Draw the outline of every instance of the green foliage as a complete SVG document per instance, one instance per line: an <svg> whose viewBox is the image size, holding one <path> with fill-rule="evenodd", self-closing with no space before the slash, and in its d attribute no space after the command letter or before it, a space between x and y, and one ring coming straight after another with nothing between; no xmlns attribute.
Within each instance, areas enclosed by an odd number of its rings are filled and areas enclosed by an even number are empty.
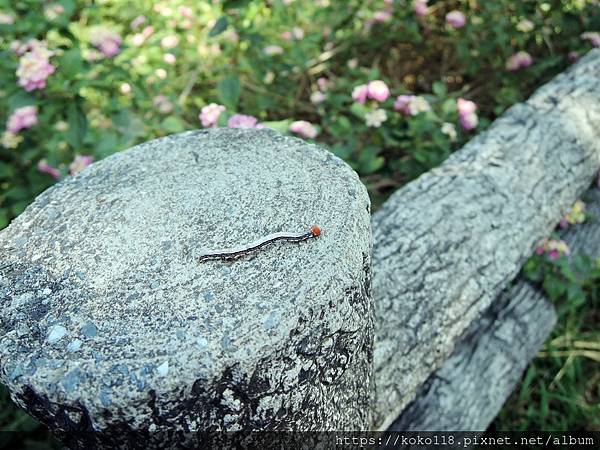
<svg viewBox="0 0 600 450"><path fill-rule="evenodd" d="M36 169L41 159L68 177L74 155L91 155L97 160L142 141L200 126L197 116L204 105L218 102L228 108L218 123L223 126L234 113L249 114L285 133L295 119L312 122L320 132L316 139L349 162L358 171L369 188L376 205L396 187L435 166L473 135L459 126L455 99L462 96L479 104L480 130L510 105L525 98L535 88L568 65L568 51L585 52L591 45L579 35L600 28L600 11L591 1L550 0L521 2L512 0L484 1L461 0L431 1L427 17L417 17L409 0L397 0L390 6L381 0L349 0L344 2L296 0L289 5L280 0L170 2L101 0L19 1L0 0L0 13L13 18L0 25L0 122L5 123L17 108L30 105L38 106L38 124L18 132L19 144L0 148L0 227L4 227L32 198L55 181ZM24 43L31 39L43 40L53 53L49 62L57 68L43 88L27 92L18 83L17 69L21 58L12 46L16 40ZM376 79L384 80L393 94L384 102L368 101L362 106L351 99L353 88ZM430 103L431 111L407 116L394 110L394 98L401 94L421 95ZM98 40L104 30L109 30L123 38L117 55L101 55ZM514 73L505 70L506 59L519 50L529 51L535 63ZM445 14L455 9L465 12L468 24L456 30L445 23ZM365 118L377 108L387 112L387 119L378 126L368 126ZM144 23L131 24L137 16L144 16ZM456 137L447 126L441 131L445 123L456 127ZM530 29L522 29L526 19Z"/></svg>
<svg viewBox="0 0 600 450"><path fill-rule="evenodd" d="M523 272L528 279L540 286L556 306L558 317L557 324L544 347L529 367L520 386L508 401L493 425L497 430L551 430L556 431L579 430L600 430L600 331L597 326L600 313L600 261L595 261L583 254L574 254L570 258L564 255L553 261L543 256L534 256L526 264Z"/></svg>
<svg viewBox="0 0 600 450"><path fill-rule="evenodd" d="M58 449L62 447L52 438L49 432L40 424L25 412L13 406L10 402L8 391L3 385L0 385L0 449L21 450L43 450Z"/></svg>

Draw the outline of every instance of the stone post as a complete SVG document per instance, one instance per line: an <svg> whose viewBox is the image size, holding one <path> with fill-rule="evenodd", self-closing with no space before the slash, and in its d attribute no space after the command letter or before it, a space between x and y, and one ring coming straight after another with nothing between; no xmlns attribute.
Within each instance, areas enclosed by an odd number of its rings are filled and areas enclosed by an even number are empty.
<svg viewBox="0 0 600 450"><path fill-rule="evenodd" d="M8 387L14 401L47 426L71 448L177 448L193 444L196 431L369 429L372 423L373 369L373 307L370 292L370 260L371 244L369 198L357 175L342 160L316 146L266 130L217 129L184 133L151 141L110 157L47 190L0 235L0 378ZM218 249L237 248L279 232L305 237L276 240L234 260L201 257ZM322 233L306 235L312 225L318 225Z"/></svg>

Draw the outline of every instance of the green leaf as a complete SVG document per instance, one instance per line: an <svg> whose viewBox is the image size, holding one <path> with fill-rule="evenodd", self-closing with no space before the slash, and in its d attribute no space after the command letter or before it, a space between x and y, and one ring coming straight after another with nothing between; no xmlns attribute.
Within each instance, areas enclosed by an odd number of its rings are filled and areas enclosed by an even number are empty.
<svg viewBox="0 0 600 450"><path fill-rule="evenodd" d="M67 112L67 120L69 127L66 133L66 140L75 150L79 150L83 143L87 130L87 119L81 107L78 102L74 101L69 104Z"/></svg>
<svg viewBox="0 0 600 450"><path fill-rule="evenodd" d="M217 91L219 99L225 106L231 109L235 109L240 97L241 91L241 86L240 82L239 77L235 75L231 75L224 78L218 83L217 87Z"/></svg>
<svg viewBox="0 0 600 450"><path fill-rule="evenodd" d="M289 119L286 120L261 122L261 124L268 128L275 130L281 133L285 133L288 132L289 124L290 126L291 120Z"/></svg>
<svg viewBox="0 0 600 450"><path fill-rule="evenodd" d="M6 227L8 225L9 221L8 214L6 210L4 209L0 209L0 229L2 229Z"/></svg>
<svg viewBox="0 0 600 450"><path fill-rule="evenodd" d="M216 36L220 34L226 30L228 26L228 20L226 16L221 16L216 22L215 24L208 34L208 37L212 37Z"/></svg>
<svg viewBox="0 0 600 450"><path fill-rule="evenodd" d="M564 281L552 275L548 275L544 280L543 285L544 290L550 298L550 299L554 300L558 299L561 295L565 293L566 289Z"/></svg>
<svg viewBox="0 0 600 450"><path fill-rule="evenodd" d="M351 106L350 108L350 112L354 115L362 120L364 120L365 115L368 111L369 113L369 108L365 105L363 105L357 102L354 102Z"/></svg>
<svg viewBox="0 0 600 450"><path fill-rule="evenodd" d="M171 133L178 133L183 131L186 129L186 125L181 118L176 116L172 115L167 117L162 121L161 126L166 132Z"/></svg>
<svg viewBox="0 0 600 450"><path fill-rule="evenodd" d="M12 206L11 210L14 216L17 216L23 212L30 203L32 199L28 199L26 200L20 201L12 205Z"/></svg>
<svg viewBox="0 0 600 450"><path fill-rule="evenodd" d="M438 81L433 83L432 88L433 93L439 96L443 96L446 95L447 91L445 84L441 82Z"/></svg>
<svg viewBox="0 0 600 450"><path fill-rule="evenodd" d="M15 170L13 166L7 163L1 162L0 163L0 178L10 178L15 175Z"/></svg>
<svg viewBox="0 0 600 450"><path fill-rule="evenodd" d="M10 96L9 101L9 109L12 111L23 106L34 105L36 104L36 100L33 96L26 92L21 90Z"/></svg>
<svg viewBox="0 0 600 450"><path fill-rule="evenodd" d="M77 48L72 48L63 54L59 61L59 69L61 73L67 78L71 79L75 78L78 74L82 72L83 66L83 61L80 50Z"/></svg>
<svg viewBox="0 0 600 450"><path fill-rule="evenodd" d="M384 157L380 156L370 160L368 163L361 167L363 173L368 174L374 173L383 167L385 163L385 161Z"/></svg>
<svg viewBox="0 0 600 450"><path fill-rule="evenodd" d="M577 302L581 301L585 299L585 295L582 288L579 285L575 284L568 284L567 291L567 300L570 302Z"/></svg>
<svg viewBox="0 0 600 450"><path fill-rule="evenodd" d="M250 0L225 0L223 4L223 8L225 9L238 8L245 6L249 3L250 3Z"/></svg>
<svg viewBox="0 0 600 450"><path fill-rule="evenodd" d="M101 159L106 157L114 153L119 150L118 137L116 133L111 132L106 130L96 145L94 153Z"/></svg>
<svg viewBox="0 0 600 450"><path fill-rule="evenodd" d="M29 199L31 194L30 194L29 190L24 187L20 186L15 186L5 191L5 198L14 201Z"/></svg>

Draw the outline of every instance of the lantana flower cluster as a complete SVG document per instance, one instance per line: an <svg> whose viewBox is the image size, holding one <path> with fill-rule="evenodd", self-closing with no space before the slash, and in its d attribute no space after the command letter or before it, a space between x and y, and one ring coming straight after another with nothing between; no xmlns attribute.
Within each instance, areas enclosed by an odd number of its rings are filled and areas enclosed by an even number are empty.
<svg viewBox="0 0 600 450"><path fill-rule="evenodd" d="M221 115L226 112L226 107L223 105L212 103L203 107L199 115L199 119L203 127L208 128L212 128L217 126ZM260 123L256 117L249 115L236 113L230 116L227 121L227 127L232 128L257 128L255 129L265 128L264 124ZM289 131L307 139L314 139L318 134L318 129L308 121L302 120L290 122Z"/></svg>
<svg viewBox="0 0 600 450"><path fill-rule="evenodd" d="M426 112L432 110L428 102L425 98L421 96L409 95L399 95L394 104L394 109L400 112L405 115L410 116L415 116L421 113Z"/></svg>
<svg viewBox="0 0 600 450"><path fill-rule="evenodd" d="M585 203L581 200L577 200L574 204L571 209L561 220L559 224L561 228L565 229L572 225L580 224L586 221L586 207Z"/></svg>
<svg viewBox="0 0 600 450"><path fill-rule="evenodd" d="M428 15L429 13L428 0L414 0L413 4L413 8L416 15L420 17L424 17Z"/></svg>
<svg viewBox="0 0 600 450"><path fill-rule="evenodd" d="M119 54L122 41L121 36L116 32L107 28L102 27L98 27L91 30L90 43L99 50L102 55L106 58L111 58Z"/></svg>
<svg viewBox="0 0 600 450"><path fill-rule="evenodd" d="M457 108L461 125L465 130L472 130L476 128L478 124L478 117L476 113L477 106L474 102L461 98L457 98Z"/></svg>
<svg viewBox="0 0 600 450"><path fill-rule="evenodd" d="M6 130L3 134L1 141L3 147L8 148L15 148L23 141L23 137L19 135L20 131L29 128L38 123L38 107L31 105L18 108L9 116L6 126Z"/></svg>
<svg viewBox="0 0 600 450"><path fill-rule="evenodd" d="M507 60L506 65L506 69L509 71L515 71L531 66L533 62L533 59L529 53L525 51L519 51L513 55Z"/></svg>
<svg viewBox="0 0 600 450"><path fill-rule="evenodd" d="M363 84L355 87L352 93L352 97L357 103L364 104L368 98L369 99L379 102L383 102L389 97L390 93L388 86L384 82L380 80L374 80L367 84Z"/></svg>
<svg viewBox="0 0 600 450"><path fill-rule="evenodd" d="M90 155L75 155L73 160L68 167L70 175L75 175L80 172L93 163L94 157ZM62 174L59 169L50 165L46 159L43 159L38 162L37 167L38 171L46 174L57 180L61 178Z"/></svg>
<svg viewBox="0 0 600 450"><path fill-rule="evenodd" d="M22 130L30 127L38 123L38 116L37 118L38 111L37 107L32 105L19 108L14 111L9 118L7 124L7 131L16 134Z"/></svg>
<svg viewBox="0 0 600 450"><path fill-rule="evenodd" d="M355 87L352 92L352 99L359 104L365 104L367 100L372 100L373 107L369 112L365 113L365 122L367 126L376 128L381 126L388 118L386 110L380 107L380 104L388 99L390 95L390 90L386 83L380 80L376 80ZM425 97L417 95L407 94L402 94L397 97L394 103L394 109L405 116L414 116L431 111L431 106ZM478 126L477 106L474 102L461 98L457 99L457 109L461 126L466 130L472 130ZM444 123L442 132L450 137L451 141L456 139L456 129L451 123Z"/></svg>
<svg viewBox="0 0 600 450"><path fill-rule="evenodd" d="M457 10L453 10L446 15L446 22L451 28L458 29L463 27L466 25L467 21L466 15L462 12Z"/></svg>
<svg viewBox="0 0 600 450"><path fill-rule="evenodd" d="M11 49L20 56L19 63L16 73L18 80L18 84L23 87L26 91L32 91L36 89L42 89L46 87L46 80L51 74L55 72L56 67L50 63L50 58L55 54L47 48L47 42L32 39L25 43L18 41L14 41L11 46Z"/></svg>
<svg viewBox="0 0 600 450"><path fill-rule="evenodd" d="M585 32L581 34L581 38L588 41L592 44L593 47L600 48L600 32Z"/></svg>
<svg viewBox="0 0 600 450"><path fill-rule="evenodd" d="M545 255L551 260L557 260L561 255L570 255L570 250L567 244L562 240L554 239L550 238L546 238L539 242L536 247L535 252L538 255Z"/></svg>

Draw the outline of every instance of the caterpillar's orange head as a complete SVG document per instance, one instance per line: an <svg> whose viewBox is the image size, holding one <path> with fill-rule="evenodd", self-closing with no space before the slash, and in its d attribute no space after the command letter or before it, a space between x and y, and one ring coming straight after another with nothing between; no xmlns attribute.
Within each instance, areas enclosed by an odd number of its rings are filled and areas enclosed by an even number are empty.
<svg viewBox="0 0 600 450"><path fill-rule="evenodd" d="M321 230L319 226L315 225L313 225L310 230L313 236L316 237L320 236L321 232Z"/></svg>

